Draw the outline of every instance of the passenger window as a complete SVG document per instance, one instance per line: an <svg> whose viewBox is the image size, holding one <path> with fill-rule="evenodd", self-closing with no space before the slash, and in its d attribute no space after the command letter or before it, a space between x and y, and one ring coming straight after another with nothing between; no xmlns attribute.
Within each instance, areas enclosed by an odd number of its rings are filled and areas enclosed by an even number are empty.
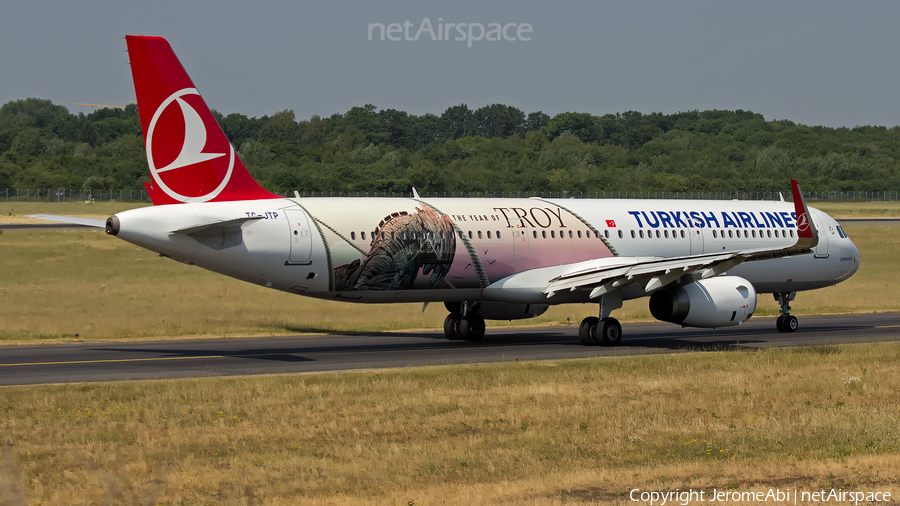
<svg viewBox="0 0 900 506"><path fill-rule="evenodd" d="M537 231L533 231L533 236L536 240L537 236Z"/></svg>
<svg viewBox="0 0 900 506"><path fill-rule="evenodd" d="M356 235L355 232L351 232L351 239L354 240L356 239Z"/></svg>
<svg viewBox="0 0 900 506"><path fill-rule="evenodd" d="M501 239L501 232L499 231L496 232L496 237L497 239Z"/></svg>
<svg viewBox="0 0 900 506"><path fill-rule="evenodd" d="M767 233L767 237L769 238L773 237L772 236L771 230L767 230L766 233Z"/></svg>
<svg viewBox="0 0 900 506"><path fill-rule="evenodd" d="M635 238L635 231L633 230L631 230L631 237L634 238Z"/></svg>
<svg viewBox="0 0 900 506"><path fill-rule="evenodd" d="M623 238L624 234L623 233L620 229L618 232L618 236L620 239Z"/></svg>
<svg viewBox="0 0 900 506"><path fill-rule="evenodd" d="M714 229L712 232L713 237L716 238L717 238L717 233Z"/></svg>
<svg viewBox="0 0 900 506"><path fill-rule="evenodd" d="M744 236L745 238L749 238L749 234L747 230L744 230Z"/></svg>
<svg viewBox="0 0 900 506"><path fill-rule="evenodd" d="M468 238L471 239L473 238L473 234L472 231L468 231Z"/></svg>
<svg viewBox="0 0 900 506"><path fill-rule="evenodd" d="M664 233L665 238L669 239L669 235L668 230L665 230Z"/></svg>
<svg viewBox="0 0 900 506"><path fill-rule="evenodd" d="M793 230L790 230L789 233L790 233L790 237L792 238L794 237L794 233Z"/></svg>
<svg viewBox="0 0 900 506"><path fill-rule="evenodd" d="M640 238L644 238L644 234L643 230L640 230L639 233Z"/></svg>
<svg viewBox="0 0 900 506"><path fill-rule="evenodd" d="M555 235L555 231L551 231L551 238L555 238L556 237Z"/></svg>
<svg viewBox="0 0 900 506"><path fill-rule="evenodd" d="M492 235L491 237L491 231L487 231L487 238L490 239L491 239Z"/></svg>
<svg viewBox="0 0 900 506"><path fill-rule="evenodd" d="M577 236L579 239L582 238L582 234L581 230L578 230L577 232Z"/></svg>
<svg viewBox="0 0 900 506"><path fill-rule="evenodd" d="M480 231L477 231L477 235L478 239L482 239L482 231L478 230Z"/></svg>
<svg viewBox="0 0 900 506"><path fill-rule="evenodd" d="M661 237L660 232L659 230L656 230L656 237L659 238Z"/></svg>
<svg viewBox="0 0 900 506"><path fill-rule="evenodd" d="M364 240L366 239L366 234L365 232L361 232L361 239Z"/></svg>
<svg viewBox="0 0 900 506"><path fill-rule="evenodd" d="M570 239L574 237L573 233L574 232L570 230L569 232L568 230L568 234Z"/></svg>
<svg viewBox="0 0 900 506"><path fill-rule="evenodd" d="M541 232L542 236L542 238L546 239L547 235L546 231L545 230Z"/></svg>
<svg viewBox="0 0 900 506"><path fill-rule="evenodd" d="M680 231L681 238L685 238L685 231L683 230Z"/></svg>
<svg viewBox="0 0 900 506"><path fill-rule="evenodd" d="M728 231L729 238L733 238L733 231L731 230Z"/></svg>

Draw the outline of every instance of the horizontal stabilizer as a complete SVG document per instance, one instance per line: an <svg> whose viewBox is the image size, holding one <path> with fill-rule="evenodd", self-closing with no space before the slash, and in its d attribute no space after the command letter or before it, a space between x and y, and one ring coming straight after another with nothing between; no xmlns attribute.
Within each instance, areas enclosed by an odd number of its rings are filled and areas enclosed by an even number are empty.
<svg viewBox="0 0 900 506"><path fill-rule="evenodd" d="M41 214L36 214L34 215L26 215L25 218L33 218L79 225L100 228L105 228L106 224L106 220L102 219L92 219L88 218Z"/></svg>
<svg viewBox="0 0 900 506"><path fill-rule="evenodd" d="M171 231L172 234L179 234L190 235L222 229L234 227L239 228L244 222L257 220L265 218L262 216L250 216L227 220L222 220L200 225Z"/></svg>

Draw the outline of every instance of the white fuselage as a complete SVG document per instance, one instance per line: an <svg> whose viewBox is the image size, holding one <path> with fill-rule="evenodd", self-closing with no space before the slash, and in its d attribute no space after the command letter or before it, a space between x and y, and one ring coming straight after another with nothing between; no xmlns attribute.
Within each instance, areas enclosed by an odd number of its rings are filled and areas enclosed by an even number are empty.
<svg viewBox="0 0 900 506"><path fill-rule="evenodd" d="M676 257L708 253L793 246L797 239L793 204L786 202L746 201L489 199L314 198L310 199L278 199L155 206L118 213L120 238L175 259L256 284L302 295L355 302L470 301L537 303L589 302L588 292L576 292L550 300L537 288L587 262L615 262L617 257ZM788 292L814 289L833 285L851 276L859 267L859 252L834 219L819 210L809 208L820 239L814 253L745 263L726 272L749 280L758 292ZM503 290L505 278L527 272L534 272L533 289L517 291ZM627 299L647 295L636 285L622 294Z"/></svg>

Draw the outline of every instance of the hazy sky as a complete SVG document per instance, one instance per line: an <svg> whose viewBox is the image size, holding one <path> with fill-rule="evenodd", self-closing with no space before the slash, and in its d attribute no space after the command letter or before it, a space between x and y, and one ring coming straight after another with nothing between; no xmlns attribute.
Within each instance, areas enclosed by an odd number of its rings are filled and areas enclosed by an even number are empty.
<svg viewBox="0 0 900 506"><path fill-rule="evenodd" d="M298 119L342 113L356 105L370 104L421 114L441 114L447 107L463 103L474 109L492 103L510 104L528 113L539 110L551 115L570 110L598 115L634 110L644 113L715 109L743 109L761 113L768 119L786 119L814 126L900 125L900 2L755 1L737 2L709 1L549 1L365 2L124 0L34 1L5 3L0 10L0 104L29 97L47 98L76 112L93 110L71 105L75 102L110 103L134 99L124 34L160 35L167 38L209 105L221 112L259 116L293 108ZM450 40L434 41L426 30L417 40L381 41L378 27L369 41L369 24L411 23L411 38L427 17L436 33L439 23L467 24L461 33L456 25L449 30ZM514 41L477 40L478 25L491 23L512 24L504 33Z"/></svg>

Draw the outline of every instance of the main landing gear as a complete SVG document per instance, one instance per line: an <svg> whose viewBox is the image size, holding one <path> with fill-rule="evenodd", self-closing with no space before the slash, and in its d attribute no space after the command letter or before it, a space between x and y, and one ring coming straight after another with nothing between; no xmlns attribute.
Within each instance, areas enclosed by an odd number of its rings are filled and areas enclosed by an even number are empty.
<svg viewBox="0 0 900 506"><path fill-rule="evenodd" d="M599 344L603 346L614 346L620 343L622 334L622 327L617 319L610 317L600 319L596 317L587 317L581 323L579 329L579 338L582 344L590 346Z"/></svg>
<svg viewBox="0 0 900 506"><path fill-rule="evenodd" d="M620 344L622 335L622 327L618 320L609 316L612 311L622 307L622 298L621 291L615 290L601 296L599 307L600 317L586 317L579 326L579 338L582 344L589 346L597 345L606 346L614 346Z"/></svg>
<svg viewBox="0 0 900 506"><path fill-rule="evenodd" d="M445 336L450 340L480 341L484 337L486 328L484 318L477 312L479 304L475 304L470 306L468 302L444 304L451 313L445 318L444 327Z"/></svg>
<svg viewBox="0 0 900 506"><path fill-rule="evenodd" d="M781 307L780 312L781 313L776 320L776 327L779 332L795 332L799 326L798 319L794 316L789 314L790 308L791 310L789 303L795 299L796 292L773 293L774 297Z"/></svg>

